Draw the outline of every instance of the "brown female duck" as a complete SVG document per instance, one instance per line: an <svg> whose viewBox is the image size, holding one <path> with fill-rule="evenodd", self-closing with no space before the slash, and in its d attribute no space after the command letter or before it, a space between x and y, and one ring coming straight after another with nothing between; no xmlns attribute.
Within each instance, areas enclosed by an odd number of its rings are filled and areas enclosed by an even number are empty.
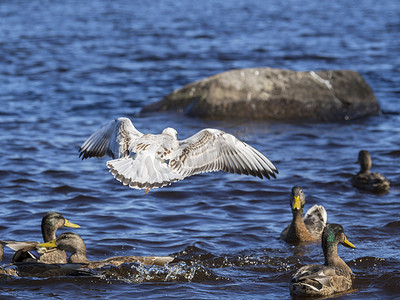
<svg viewBox="0 0 400 300"><path fill-rule="evenodd" d="M90 276L94 274L92 270L88 270L85 265L79 264L46 264L38 262L25 262L21 263L15 263L0 267L0 274L5 275L17 277L26 277L47 278L51 277L72 276Z"/></svg>
<svg viewBox="0 0 400 300"><path fill-rule="evenodd" d="M290 293L294 295L305 296L326 296L338 292L342 292L348 290L352 287L353 276L350 267L337 255L337 245L340 243L347 247L354 248L356 247L348 241L342 226L337 224L328 224L325 228L322 237L322 246L325 259L324 265L318 265L314 264L301 267L291 278L289 283Z"/></svg>
<svg viewBox="0 0 400 300"><path fill-rule="evenodd" d="M371 173L370 171L372 164L372 160L370 155L367 150L361 150L358 156L358 160L359 161L355 162L360 164L360 170L357 174L352 177L352 182L353 186L357 188L368 192L377 193L388 193L390 186L390 181L383 176L379 173Z"/></svg>
<svg viewBox="0 0 400 300"><path fill-rule="evenodd" d="M281 234L281 238L287 242L291 242L295 243L312 241L320 239L327 221L327 214L325 208L320 205L315 205L309 209L303 219L303 209L305 205L305 196L301 187L296 186L292 188L290 198L290 203L292 210L293 218L291 224L284 229Z"/></svg>
<svg viewBox="0 0 400 300"><path fill-rule="evenodd" d="M173 261L175 257L165 256L166 257L152 256L145 257L137 256L117 256L108 258L104 260L98 261L88 261L86 254L86 247L84 242L80 236L74 233L69 232L59 235L57 238L50 242L38 244L38 246L42 247L51 248L57 248L71 253L68 262L71 263L79 263L86 264L88 268L93 269L102 267L106 265L111 265L118 266L124 263L129 263L136 262L141 263L145 265L157 265L164 266L165 264Z"/></svg>
<svg viewBox="0 0 400 300"><path fill-rule="evenodd" d="M43 278L61 276L85 276L92 275L93 273L80 264L46 264L35 262L23 262L19 263L15 263L7 265L0 266L0 275L4 275L18 277L32 277ZM7 245L9 243L16 243L11 241L0 241L0 261L2 261L4 252L4 248L3 243Z"/></svg>
<svg viewBox="0 0 400 300"><path fill-rule="evenodd" d="M18 242L14 243L9 243L5 245L16 251L12 258L12 262L30 262L53 263L67 263L65 252L60 250L56 249L49 251L42 251L46 249L38 249L36 246L37 242ZM56 231L63 227L80 228L80 226L70 222L62 216L64 215L57 212L49 212L43 217L41 227L44 242L48 242L56 238Z"/></svg>

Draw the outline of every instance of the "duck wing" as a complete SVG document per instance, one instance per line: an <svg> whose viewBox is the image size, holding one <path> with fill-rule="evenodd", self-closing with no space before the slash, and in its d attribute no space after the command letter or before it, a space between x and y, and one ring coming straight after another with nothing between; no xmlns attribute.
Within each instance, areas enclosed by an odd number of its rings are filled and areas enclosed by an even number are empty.
<svg viewBox="0 0 400 300"><path fill-rule="evenodd" d="M140 263L144 265L154 265L165 266L165 264L172 262L174 259L174 257L168 256L114 256L116 257L111 257L101 261L93 261L89 262L88 267L93 269L100 268L110 265L119 266L125 263Z"/></svg>
<svg viewBox="0 0 400 300"><path fill-rule="evenodd" d="M144 265L154 265L165 266L165 264L170 263L174 261L174 257L168 256L155 256L139 257L140 256L136 257L137 261Z"/></svg>
<svg viewBox="0 0 400 300"><path fill-rule="evenodd" d="M289 286L291 294L303 296L318 296L328 295L337 292L345 291L351 288L352 284L352 277L350 273L340 268L321 265L308 265L301 268L291 277Z"/></svg>
<svg viewBox="0 0 400 300"><path fill-rule="evenodd" d="M326 225L327 221L327 213L325 209L322 205L314 205L307 211L303 219L306 226L311 235L316 237L320 237Z"/></svg>
<svg viewBox="0 0 400 300"><path fill-rule="evenodd" d="M15 251L19 251L19 250L23 251L27 251L31 250L36 249L36 244L39 242L25 241L20 242L16 241L1 241L2 244L11 249Z"/></svg>
<svg viewBox="0 0 400 300"><path fill-rule="evenodd" d="M4 245L9 248L15 251L13 255L11 260L13 263L30 262L41 261L39 262L50 263L52 262L57 263L62 263L66 262L66 257L65 252L57 249L48 249L41 247L37 247L38 242L26 241L0 241Z"/></svg>

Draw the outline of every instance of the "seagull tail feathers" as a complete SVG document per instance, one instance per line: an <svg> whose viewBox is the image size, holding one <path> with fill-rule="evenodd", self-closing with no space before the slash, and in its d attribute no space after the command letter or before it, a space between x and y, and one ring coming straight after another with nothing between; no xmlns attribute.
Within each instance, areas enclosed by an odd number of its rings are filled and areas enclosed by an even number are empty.
<svg viewBox="0 0 400 300"><path fill-rule="evenodd" d="M137 189L147 189L158 188L169 185L173 182L184 179L184 177L170 169L165 162L159 160L148 156L142 157L137 155L135 159L129 157L111 160L107 162L107 166L116 179L125 185L129 185L129 187Z"/></svg>

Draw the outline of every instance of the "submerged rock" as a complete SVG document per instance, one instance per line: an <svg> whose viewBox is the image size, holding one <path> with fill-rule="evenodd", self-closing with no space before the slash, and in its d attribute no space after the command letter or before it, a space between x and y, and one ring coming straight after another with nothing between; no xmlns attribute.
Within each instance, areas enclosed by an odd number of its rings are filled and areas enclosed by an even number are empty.
<svg viewBox="0 0 400 300"><path fill-rule="evenodd" d="M189 116L213 119L236 119L306 121L333 121L348 120L370 115L375 115L380 112L380 108L371 88L359 73L349 70L296 72L298 71L267 68L253 68L249 69L237 69L221 73L187 85L160 100L143 108L142 112L165 111L170 110L183 112Z"/></svg>

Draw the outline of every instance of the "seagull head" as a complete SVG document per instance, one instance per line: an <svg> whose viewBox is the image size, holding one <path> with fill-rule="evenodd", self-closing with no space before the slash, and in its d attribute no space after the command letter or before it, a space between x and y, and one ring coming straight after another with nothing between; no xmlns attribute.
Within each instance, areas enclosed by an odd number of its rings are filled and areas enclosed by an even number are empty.
<svg viewBox="0 0 400 300"><path fill-rule="evenodd" d="M175 129L168 127L169 128L165 128L162 133L162 134L166 134L171 136L175 138L176 140L177 136L177 131Z"/></svg>

